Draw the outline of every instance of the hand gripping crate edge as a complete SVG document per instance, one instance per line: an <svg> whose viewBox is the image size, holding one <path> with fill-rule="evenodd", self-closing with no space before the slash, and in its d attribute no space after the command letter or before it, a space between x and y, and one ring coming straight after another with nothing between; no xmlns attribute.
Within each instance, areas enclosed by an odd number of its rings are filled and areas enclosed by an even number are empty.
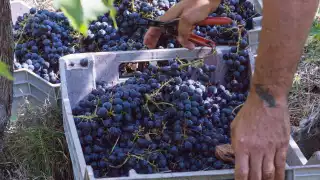
<svg viewBox="0 0 320 180"><path fill-rule="evenodd" d="M95 80L105 80L111 84L121 81L125 79L119 79L118 67L120 63L125 62L154 61L165 60L179 56L180 58L191 59L197 57L200 48L193 51L189 51L185 49L148 50L140 51L111 52L101 53L88 53L68 55L60 58L61 82L64 127L70 154L72 161L75 179L80 180L95 180L91 166L86 165L74 122L71 111L72 107L89 93L95 86ZM287 161L287 180L301 180L306 178L312 180L320 180L320 165L307 166L303 166L308 162L301 152L295 142L291 138ZM234 170L197 171L199 172L169 173L143 175L135 173L132 169L129 177L113 178L98 178L102 180L115 180L144 179L196 179L232 179ZM216 78L221 79L226 69L221 61L223 52L227 51L231 47L217 47L218 55L206 58L206 63L210 64L212 63L217 65ZM87 67L80 66L80 60L84 58L88 58L89 62ZM208 48L202 48L200 58L212 51ZM254 59L252 54L250 55L251 69L254 65ZM319 161L314 161L314 164L320 164Z"/></svg>

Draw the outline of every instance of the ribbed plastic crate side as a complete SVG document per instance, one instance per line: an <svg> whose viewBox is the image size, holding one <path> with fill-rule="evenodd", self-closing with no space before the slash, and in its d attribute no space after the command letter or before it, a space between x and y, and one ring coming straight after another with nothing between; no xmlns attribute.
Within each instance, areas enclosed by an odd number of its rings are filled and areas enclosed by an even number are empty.
<svg viewBox="0 0 320 180"><path fill-rule="evenodd" d="M263 16L259 16L261 17L257 17L253 18L253 28L261 27L262 25L262 20Z"/></svg>
<svg viewBox="0 0 320 180"><path fill-rule="evenodd" d="M31 84L29 85L30 89L31 95L32 96L36 98L42 103L49 103L53 106L56 106L57 104L57 100L56 98L51 96L46 93L45 93L40 89L36 87Z"/></svg>
<svg viewBox="0 0 320 180"><path fill-rule="evenodd" d="M255 28L254 29L249 31L249 34L248 41L250 45L255 45L259 43L259 39L261 30L262 29L261 26L259 26Z"/></svg>
<svg viewBox="0 0 320 180"><path fill-rule="evenodd" d="M30 87L28 83L20 83L22 84L17 84L13 86L13 97L20 97L28 95L31 95L31 92Z"/></svg>
<svg viewBox="0 0 320 180"><path fill-rule="evenodd" d="M77 132L73 117L69 99L68 96L68 90L67 83L62 83L61 86L62 103L63 117L63 124L66 138L68 146L70 156L72 163L74 178L76 180L83 180L84 178L86 165L79 138ZM60 61L60 65L59 65L61 70L60 77L61 75L62 82L67 82L66 73L66 62L61 57Z"/></svg>
<svg viewBox="0 0 320 180"><path fill-rule="evenodd" d="M16 84L27 83L28 81L28 72L24 69L21 69L14 71L13 75L14 79L14 85Z"/></svg>
<svg viewBox="0 0 320 180"><path fill-rule="evenodd" d="M27 70L29 74L28 75L28 82L42 91L52 97L57 98L58 98L58 95L56 93L56 89L60 87L60 83L58 84L53 84L45 80L33 72L28 70Z"/></svg>
<svg viewBox="0 0 320 180"><path fill-rule="evenodd" d="M257 53L257 50L259 42L259 35L261 31L262 16L258 17L253 18L253 29L249 30L248 33L248 44L249 48L254 55ZM257 12L262 15L262 9L263 5L262 0L248 0L253 3L256 12Z"/></svg>
<svg viewBox="0 0 320 180"><path fill-rule="evenodd" d="M52 105L56 106L58 101L60 97L60 85L57 85L51 86L44 80L39 77L37 77L34 73L24 69L21 69L16 72L15 71L14 76L15 80L13 84L13 96L16 97L20 97L31 96L36 99L37 99L37 104L33 104L36 105L41 105L44 103L48 103L49 101Z"/></svg>
<svg viewBox="0 0 320 180"><path fill-rule="evenodd" d="M320 172L319 165L310 165L308 166L300 166L290 167L289 170L287 170L286 174L287 180L319 180L320 178Z"/></svg>
<svg viewBox="0 0 320 180"><path fill-rule="evenodd" d="M62 102L63 106L63 122L66 140L68 145L69 152L72 164L74 177L75 180L82 180L84 179L86 163L85 162L79 138L76 130L75 125L73 122L69 122L74 119L68 115L72 109L68 108L68 104L70 104L68 100L64 99Z"/></svg>
<svg viewBox="0 0 320 180"><path fill-rule="evenodd" d="M258 26L253 29L249 31L248 32L248 39L249 47L250 51L254 54L257 54L258 44L259 46L259 40L261 29L262 29L261 26Z"/></svg>

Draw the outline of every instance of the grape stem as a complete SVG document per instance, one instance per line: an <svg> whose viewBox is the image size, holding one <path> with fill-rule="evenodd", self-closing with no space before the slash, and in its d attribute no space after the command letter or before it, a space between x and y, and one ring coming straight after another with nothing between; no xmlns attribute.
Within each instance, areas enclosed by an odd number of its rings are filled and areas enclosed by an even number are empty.
<svg viewBox="0 0 320 180"><path fill-rule="evenodd" d="M148 107L148 104L149 100L147 100L145 104L146 105L143 105L147 110L150 118L151 116L152 118L153 114Z"/></svg>
<svg viewBox="0 0 320 180"><path fill-rule="evenodd" d="M112 154L113 151L118 142L120 138L120 136L118 136L118 137L110 152L109 154Z"/></svg>
<svg viewBox="0 0 320 180"><path fill-rule="evenodd" d="M27 19L25 23L19 36L19 38L17 42L15 44L15 50L16 48L16 47L19 43L21 40L23 35L23 31L24 33L25 31L26 26L29 21L31 17L32 17L34 16L30 14Z"/></svg>
<svg viewBox="0 0 320 180"><path fill-rule="evenodd" d="M235 115L237 114L234 112L234 111L243 106L243 104L241 104L237 106L233 109L232 114Z"/></svg>
<svg viewBox="0 0 320 180"><path fill-rule="evenodd" d="M136 11L134 3L135 0L131 0L132 9L135 13Z"/></svg>
<svg viewBox="0 0 320 180"><path fill-rule="evenodd" d="M241 35L242 33L242 26L239 26L238 29L238 36L237 49L237 53L239 53L240 45L240 43L242 39Z"/></svg>
<svg viewBox="0 0 320 180"><path fill-rule="evenodd" d="M155 91L155 92L150 95L151 99L152 98L159 93L162 89L163 88L175 79L172 78L170 79L162 85L161 86L160 88Z"/></svg>
<svg viewBox="0 0 320 180"><path fill-rule="evenodd" d="M157 166L154 164L144 159L143 157L132 154L127 153L129 154L128 155L126 159L120 164L116 166L109 165L109 167L114 168L118 168L116 169L120 168L127 163L128 160L133 157L134 158L141 160L144 160L149 164L156 169L157 169Z"/></svg>
<svg viewBox="0 0 320 180"><path fill-rule="evenodd" d="M80 116L75 116L73 117L80 118L90 120L94 118L95 118L99 117L96 115L84 116L86 115L82 115Z"/></svg>
<svg viewBox="0 0 320 180"><path fill-rule="evenodd" d="M128 155L124 162L119 165L115 166L109 165L109 167L118 169L119 168L120 168L127 163L127 162L130 158L130 156Z"/></svg>
<svg viewBox="0 0 320 180"><path fill-rule="evenodd" d="M177 57L176 59L181 65L186 64L184 62L180 60L181 59Z"/></svg>
<svg viewBox="0 0 320 180"><path fill-rule="evenodd" d="M203 65L203 63L204 59L199 59L199 60L188 62L190 63L187 63L180 65L180 68L182 68L186 67L190 65L195 66L199 65Z"/></svg>
<svg viewBox="0 0 320 180"><path fill-rule="evenodd" d="M140 160L144 160L149 164L155 168L157 168L157 166L150 162L144 159L143 157L132 154L127 155L130 156Z"/></svg>
<svg viewBox="0 0 320 180"><path fill-rule="evenodd" d="M160 104L167 105L173 107L174 105L170 103L164 102L159 102L155 104L160 105L158 104L162 105Z"/></svg>

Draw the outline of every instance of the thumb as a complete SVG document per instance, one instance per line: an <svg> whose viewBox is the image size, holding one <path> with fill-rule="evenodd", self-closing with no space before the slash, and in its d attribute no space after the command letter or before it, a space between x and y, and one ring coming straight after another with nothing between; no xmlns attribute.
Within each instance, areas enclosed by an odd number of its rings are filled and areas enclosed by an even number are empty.
<svg viewBox="0 0 320 180"><path fill-rule="evenodd" d="M185 7L186 1L181 1L169 9L164 15L159 17L158 20L161 21L169 21L179 17ZM159 39L161 35L161 29L156 27L150 27L144 37L144 44L149 48L155 48Z"/></svg>
<svg viewBox="0 0 320 180"><path fill-rule="evenodd" d="M147 47L151 49L156 47L158 41L161 35L161 29L156 27L150 27L148 31L146 33L144 37L144 42L143 42Z"/></svg>
<svg viewBox="0 0 320 180"><path fill-rule="evenodd" d="M195 22L192 22L189 16L183 14L180 19L179 24L178 30L179 34L177 40L178 38L178 40L182 46L188 49L194 49L195 47L195 45L191 42L188 40L192 31L194 23Z"/></svg>

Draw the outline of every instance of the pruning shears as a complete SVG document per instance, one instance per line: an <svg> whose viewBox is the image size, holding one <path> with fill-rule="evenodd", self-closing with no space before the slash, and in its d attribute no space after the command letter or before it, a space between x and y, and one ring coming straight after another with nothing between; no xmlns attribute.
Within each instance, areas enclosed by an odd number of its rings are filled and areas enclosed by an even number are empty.
<svg viewBox="0 0 320 180"><path fill-rule="evenodd" d="M163 22L158 20L154 20L146 18L142 18L146 21L144 25L146 25L150 27L158 27L162 29L164 34L172 35L176 37L178 36L178 26L180 18L177 18L167 22ZM196 24L197 25L201 26L214 25L224 25L232 23L232 19L225 17L207 17L206 19ZM209 47L213 47L217 44L214 41L207 39L193 33L191 33L189 38L189 42L190 41L198 45Z"/></svg>

